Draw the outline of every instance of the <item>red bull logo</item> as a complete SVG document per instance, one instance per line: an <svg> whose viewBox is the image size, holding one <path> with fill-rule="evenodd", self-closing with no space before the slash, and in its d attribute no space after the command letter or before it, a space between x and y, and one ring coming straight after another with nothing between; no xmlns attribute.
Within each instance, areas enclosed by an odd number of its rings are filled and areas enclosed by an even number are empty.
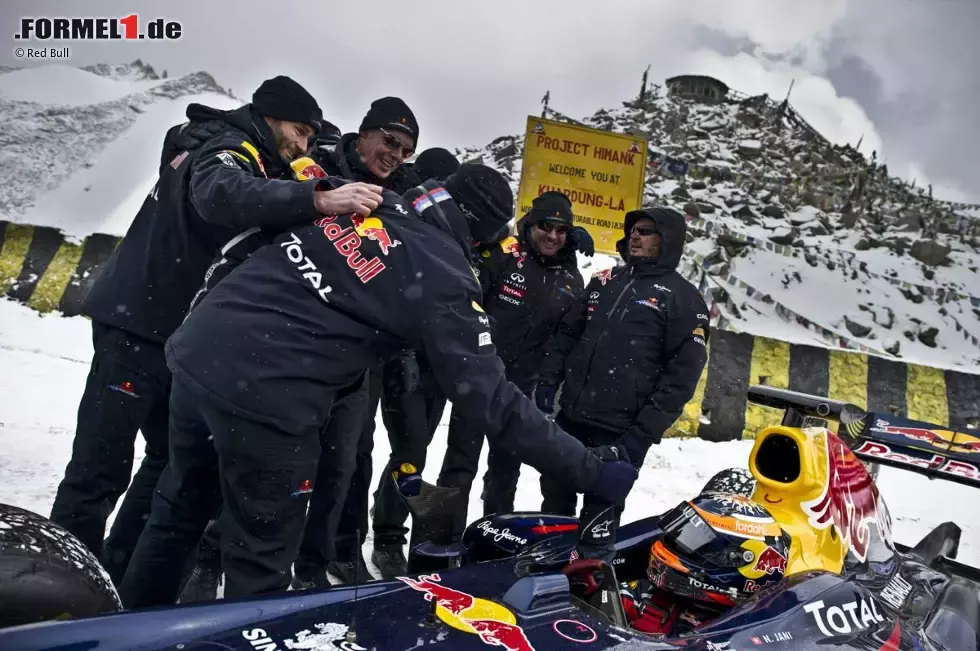
<svg viewBox="0 0 980 651"><path fill-rule="evenodd" d="M351 220L355 230L361 237L365 237L370 240L377 242L383 254L387 256L390 249L401 244L399 240L392 239L379 218L375 217L362 217L354 214L351 218Z"/></svg>
<svg viewBox="0 0 980 651"><path fill-rule="evenodd" d="M402 581L417 591L424 592L425 600L430 602L434 601L440 606L458 617L464 611L473 606L475 600L471 595L457 591L441 584L441 577L437 574L430 575L420 575L418 579L413 579L406 577L397 577Z"/></svg>
<svg viewBox="0 0 980 651"><path fill-rule="evenodd" d="M378 257L368 260L360 253L361 237L353 227L344 227L336 223L338 216L334 215L318 219L314 223L318 228L322 228L326 237L334 244L336 250L347 259L348 266L354 271L364 285L386 268Z"/></svg>
<svg viewBox="0 0 980 651"><path fill-rule="evenodd" d="M966 454L980 454L980 438L959 432L948 430L898 426L884 424L880 425L876 424L872 431L884 434L899 436L951 452Z"/></svg>
<svg viewBox="0 0 980 651"><path fill-rule="evenodd" d="M833 433L825 432L820 436L823 440L826 464L825 471L826 480L821 494L812 500L799 503L808 518L811 526L819 530L834 527L842 541L859 561L865 562L870 541L870 525L873 521L878 526L878 491L865 467L849 448Z"/></svg>
<svg viewBox="0 0 980 651"><path fill-rule="evenodd" d="M439 574L421 575L417 578L396 577L416 591L423 593L426 601L437 603L436 615L444 622L450 626L464 632L477 635L487 645L501 647L509 651L535 651L513 613L506 608L491 601L479 598L443 585Z"/></svg>
<svg viewBox="0 0 980 651"><path fill-rule="evenodd" d="M785 572L787 564L787 558L771 547L767 546L763 552L759 554L753 569L767 575L772 575L778 571L781 574Z"/></svg>
<svg viewBox="0 0 980 651"><path fill-rule="evenodd" d="M950 459L938 454L930 454L928 458L920 458L895 450L882 443L870 441L865 441L856 451L857 453L903 463L904 464L925 469L929 469L974 481L980 481L980 469L973 463L963 460Z"/></svg>
<svg viewBox="0 0 980 651"><path fill-rule="evenodd" d="M534 651L522 628L516 625L494 620L470 620L470 624L484 643L493 646L501 647L509 651Z"/></svg>
<svg viewBox="0 0 980 651"><path fill-rule="evenodd" d="M324 170L309 157L301 157L291 162L290 166L297 180L308 180L316 178L324 178L327 176Z"/></svg>

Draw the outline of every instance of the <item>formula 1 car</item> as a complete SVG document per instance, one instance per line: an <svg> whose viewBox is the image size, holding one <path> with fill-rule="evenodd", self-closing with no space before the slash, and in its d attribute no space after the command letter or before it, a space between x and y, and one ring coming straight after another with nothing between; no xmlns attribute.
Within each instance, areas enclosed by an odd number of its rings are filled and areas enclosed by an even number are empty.
<svg viewBox="0 0 980 651"><path fill-rule="evenodd" d="M578 520L539 513L498 514L473 521L457 544L444 541L453 517L453 492L423 483L417 494L406 495L421 542L412 546L408 576L364 584L119 613L118 598L65 601L64 595L105 594L107 576L75 540L40 517L23 511L0 510L0 611L38 620L70 617L69 621L37 621L0 630L0 650L85 650L276 651L288 649L478 650L498 648L510 651L604 649L717 651L741 649L967 651L980 649L980 571L955 561L961 532L953 522L940 525L912 547L892 543L890 514L862 460L891 465L976 486L980 483L980 439L925 423L866 413L854 405L763 386L749 388L750 401L784 410L782 425L765 428L755 440L746 469L725 470L707 483L705 491L743 494L766 506L791 541L783 579L764 586L746 600L686 635L654 639L628 627L619 596L619 583L644 576L651 543L662 534L659 515L620 526L614 562L572 560L577 541ZM75 588L59 583L58 571L75 577ZM831 421L839 423L838 434L828 429Z"/></svg>

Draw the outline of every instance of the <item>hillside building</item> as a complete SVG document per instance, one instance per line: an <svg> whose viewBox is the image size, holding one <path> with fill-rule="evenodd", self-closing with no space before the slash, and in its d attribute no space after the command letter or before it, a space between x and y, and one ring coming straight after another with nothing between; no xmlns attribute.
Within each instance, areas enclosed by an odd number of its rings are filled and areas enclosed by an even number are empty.
<svg viewBox="0 0 980 651"><path fill-rule="evenodd" d="M667 79L666 83L669 96L681 97L698 100L704 102L723 102L726 98L730 89L725 83L712 77L697 75L681 75Z"/></svg>

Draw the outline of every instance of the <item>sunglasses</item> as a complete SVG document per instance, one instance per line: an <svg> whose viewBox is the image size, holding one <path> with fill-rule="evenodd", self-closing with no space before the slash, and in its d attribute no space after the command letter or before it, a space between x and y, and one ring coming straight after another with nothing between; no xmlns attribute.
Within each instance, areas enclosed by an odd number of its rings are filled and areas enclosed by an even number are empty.
<svg viewBox="0 0 980 651"><path fill-rule="evenodd" d="M383 144L389 149L396 152L401 152L403 158L410 158L414 153L414 148L404 146L400 140L389 132L382 128L381 131L383 135Z"/></svg>
<svg viewBox="0 0 980 651"><path fill-rule="evenodd" d="M645 237L657 234L656 228L651 226L634 226L631 232Z"/></svg>
<svg viewBox="0 0 980 651"><path fill-rule="evenodd" d="M547 233L557 232L559 235L568 233L569 227L565 224L558 224L544 220L536 225L538 228Z"/></svg>

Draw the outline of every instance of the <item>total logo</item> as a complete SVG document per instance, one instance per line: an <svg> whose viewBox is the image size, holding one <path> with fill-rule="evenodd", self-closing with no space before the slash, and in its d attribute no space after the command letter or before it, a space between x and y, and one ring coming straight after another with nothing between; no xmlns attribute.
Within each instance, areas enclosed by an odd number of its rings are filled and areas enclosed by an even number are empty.
<svg viewBox="0 0 980 651"><path fill-rule="evenodd" d="M884 617L878 612L877 605L873 598L850 601L839 605L826 606L823 600L815 601L804 606L803 610L811 615L821 633L827 637L832 637L848 635L864 631L885 621Z"/></svg>

